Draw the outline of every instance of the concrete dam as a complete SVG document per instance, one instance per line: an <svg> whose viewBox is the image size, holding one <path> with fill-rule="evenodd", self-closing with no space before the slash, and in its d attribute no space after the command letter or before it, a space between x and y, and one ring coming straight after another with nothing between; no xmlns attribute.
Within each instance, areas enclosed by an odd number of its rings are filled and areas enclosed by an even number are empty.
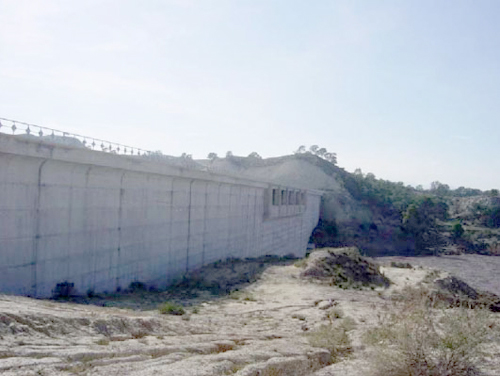
<svg viewBox="0 0 500 376"><path fill-rule="evenodd" d="M135 155L119 155L51 142L41 137L22 137L0 133L0 292L50 298L58 284L73 283L77 293L113 291L126 288L135 280L160 289L190 271L212 262L230 257L240 258L292 254L303 257L311 233L318 222L322 192L282 186L205 171L179 167Z"/></svg>

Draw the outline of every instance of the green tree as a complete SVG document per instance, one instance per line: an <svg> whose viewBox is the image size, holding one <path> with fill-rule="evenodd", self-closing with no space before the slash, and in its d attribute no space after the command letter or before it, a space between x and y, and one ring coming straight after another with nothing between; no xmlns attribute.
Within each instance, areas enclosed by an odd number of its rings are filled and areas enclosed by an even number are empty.
<svg viewBox="0 0 500 376"><path fill-rule="evenodd" d="M450 195L450 189L449 185L440 183L439 181L435 181L431 183L431 192L437 195L438 196L446 196Z"/></svg>
<svg viewBox="0 0 500 376"><path fill-rule="evenodd" d="M300 154L305 153L306 149L307 148L303 145L302 145L293 153L296 154Z"/></svg>
<svg viewBox="0 0 500 376"><path fill-rule="evenodd" d="M464 233L465 231L463 227L460 223L455 223L452 228L452 235L455 240L460 239Z"/></svg>
<svg viewBox="0 0 500 376"><path fill-rule="evenodd" d="M337 163L337 158L336 153L332 153L328 152L324 154L323 158L328 161L334 165L338 164Z"/></svg>
<svg viewBox="0 0 500 376"><path fill-rule="evenodd" d="M441 235L441 229L436 220L446 220L448 205L442 201L426 197L419 202L410 205L405 212L402 223L405 231L414 243L416 254L430 254L443 244L443 239Z"/></svg>
<svg viewBox="0 0 500 376"><path fill-rule="evenodd" d="M494 206L494 207L488 210L487 213L486 222L486 226L490 227L491 228L500 228L500 206Z"/></svg>
<svg viewBox="0 0 500 376"><path fill-rule="evenodd" d="M251 158L262 159L262 158L257 152L253 152L249 154L248 157Z"/></svg>
<svg viewBox="0 0 500 376"><path fill-rule="evenodd" d="M327 149L325 148L319 148L321 149L317 150L317 155L321 157L324 157L327 152Z"/></svg>

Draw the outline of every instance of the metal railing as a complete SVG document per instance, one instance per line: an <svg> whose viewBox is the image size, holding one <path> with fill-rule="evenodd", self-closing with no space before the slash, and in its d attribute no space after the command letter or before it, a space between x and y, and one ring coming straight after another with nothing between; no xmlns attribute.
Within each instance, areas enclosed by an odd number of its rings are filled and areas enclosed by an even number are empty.
<svg viewBox="0 0 500 376"><path fill-rule="evenodd" d="M219 166L206 165L195 161L189 158L177 157L166 155L159 151L150 151L109 141L59 130L38 125L0 117L0 133L8 134L31 139L36 139L45 142L60 144L76 148L83 148L95 151L130 156L138 156L152 161L164 163L174 166L195 170L201 170L223 175L241 178L241 175L229 169Z"/></svg>
<svg viewBox="0 0 500 376"><path fill-rule="evenodd" d="M0 133L40 139L42 141L64 144L69 146L85 148L93 150L116 154L129 155L154 155L159 152L153 152L138 148L124 145L117 143L72 133L42 126L4 118L0 118Z"/></svg>
<svg viewBox="0 0 500 376"><path fill-rule="evenodd" d="M35 139L44 142L60 144L76 148L83 148L95 151L115 154L140 157L149 160L168 164L173 166L185 168L193 170L202 170L224 175L237 176L234 172L223 168L212 166L207 166L197 162L189 158L177 157L166 155L159 151L151 151L135 147L125 145L92 137L77 134L38 125L0 117L0 133L18 136L30 139Z"/></svg>

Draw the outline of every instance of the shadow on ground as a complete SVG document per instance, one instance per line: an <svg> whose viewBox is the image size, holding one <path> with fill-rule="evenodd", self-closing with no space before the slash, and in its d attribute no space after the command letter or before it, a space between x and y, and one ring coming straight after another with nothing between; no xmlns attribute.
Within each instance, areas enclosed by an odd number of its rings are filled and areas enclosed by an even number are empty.
<svg viewBox="0 0 500 376"><path fill-rule="evenodd" d="M72 293L71 288L64 287L63 292L51 299L60 302L68 302L80 304L88 304L105 307L127 308L137 310L149 310L156 309L161 304L167 301L186 306L194 306L203 302L217 300L258 280L261 275L268 267L278 265L290 265L298 259L291 255L282 257L267 255L256 258L237 259L231 258L209 264L200 269L187 274L166 289L159 289L151 287L140 281L132 282L126 290L109 293L101 293L97 294L90 292L83 296Z"/></svg>

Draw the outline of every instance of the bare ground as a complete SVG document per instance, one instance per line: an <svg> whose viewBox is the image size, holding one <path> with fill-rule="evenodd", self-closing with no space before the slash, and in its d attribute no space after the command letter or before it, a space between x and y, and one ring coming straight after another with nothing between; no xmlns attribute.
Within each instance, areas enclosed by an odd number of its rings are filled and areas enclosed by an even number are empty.
<svg viewBox="0 0 500 376"><path fill-rule="evenodd" d="M361 339L363 332L378 323L388 304L388 296L394 291L408 285L415 285L424 279L428 272L427 268L405 269L383 267L383 272L395 283L387 289L346 290L299 278L301 269L292 265L281 265L268 267L258 281L224 298L212 300L188 308L185 316L162 315L156 310L144 311L38 300L20 297L0 295L0 374L5 375L165 375L263 375L313 375L317 376L338 375L364 376L372 374L370 350ZM331 320L345 320L345 318L331 318L333 310L353 319L356 325L349 333L352 340L352 354L335 364L330 364L330 353L325 349L311 346L306 335ZM499 348L494 346L493 356L483 366L486 375L500 375Z"/></svg>
<svg viewBox="0 0 500 376"><path fill-rule="evenodd" d="M488 256L473 254L463 254L461 255L449 255L426 257L380 257L376 259L382 263L388 264L392 261L403 262L408 262L413 265L436 269L445 271L464 280L473 287L483 290L489 291L500 296L500 256Z"/></svg>

